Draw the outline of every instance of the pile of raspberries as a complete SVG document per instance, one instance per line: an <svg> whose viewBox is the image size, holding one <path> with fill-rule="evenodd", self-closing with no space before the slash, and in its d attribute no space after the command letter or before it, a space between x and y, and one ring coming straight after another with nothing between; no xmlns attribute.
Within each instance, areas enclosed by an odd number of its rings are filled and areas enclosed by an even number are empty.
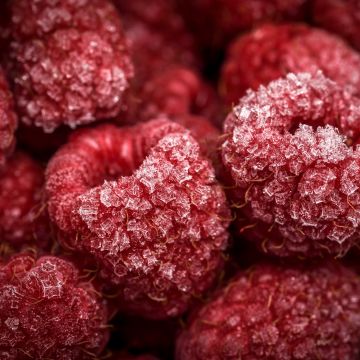
<svg viewBox="0 0 360 360"><path fill-rule="evenodd" d="M1 0L0 5L0 360L360 360L360 2L352 0Z"/></svg>

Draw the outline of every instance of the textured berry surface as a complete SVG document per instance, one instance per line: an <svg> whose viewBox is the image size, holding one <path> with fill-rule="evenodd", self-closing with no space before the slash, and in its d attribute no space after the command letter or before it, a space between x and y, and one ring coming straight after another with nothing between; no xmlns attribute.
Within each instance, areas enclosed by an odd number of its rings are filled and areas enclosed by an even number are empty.
<svg viewBox="0 0 360 360"><path fill-rule="evenodd" d="M27 255L18 255L5 264L0 264L0 351L1 359L21 360L30 359L42 359L71 360L94 359L103 349L106 344L108 336L108 331L106 327L107 317L106 304L98 296L89 282L81 282L77 271L71 263L52 256L46 256L36 260L32 257Z"/></svg>
<svg viewBox="0 0 360 360"><path fill-rule="evenodd" d="M162 71L166 68L175 64L187 66L194 68L199 67L199 58L196 53L196 47L192 36L187 30L181 16L176 12L172 1L164 0L155 0L151 1L145 0L130 1L126 0L115 0L124 24L125 33L129 43L130 50L136 73L135 79L136 85L141 87L144 80Z"/></svg>
<svg viewBox="0 0 360 360"><path fill-rule="evenodd" d="M305 7L307 0L177 0L180 8L202 43L211 47L220 47L226 45L226 42L242 32L250 29L262 23L271 21L274 22L296 20L300 20L304 18L305 12Z"/></svg>
<svg viewBox="0 0 360 360"><path fill-rule="evenodd" d="M343 255L359 238L360 219L359 215L360 199L358 174L360 167L360 148L348 146L359 139L360 100L319 73L313 76L309 74L289 74L287 78L274 81L266 87L261 86L257 92L250 91L243 97L225 122L225 132L228 136L222 147L223 162L230 172L236 186L232 193L233 207L238 209L238 230L251 240L256 242L263 251L283 256L300 256L307 257L330 254L334 256Z"/></svg>
<svg viewBox="0 0 360 360"><path fill-rule="evenodd" d="M174 66L164 71L148 81L145 85L141 95L144 103L140 108L140 115L146 119L150 119L160 115L166 115L171 118L181 115L188 114L200 115L208 118L216 122L219 110L219 106L217 97L213 89L201 79L200 75L186 67L178 66Z"/></svg>
<svg viewBox="0 0 360 360"><path fill-rule="evenodd" d="M341 359L354 360L358 359L360 354L359 344L360 336L360 281L356 274L339 264L333 263L321 263L316 266L303 265L299 266L256 265L245 272L240 274L226 286L224 290L195 314L188 327L182 334L177 343L177 360L214 360L239 359L250 360L257 359L280 360L310 359L337 360Z"/></svg>
<svg viewBox="0 0 360 360"><path fill-rule="evenodd" d="M356 0L313 0L313 19L316 24L347 39L355 48L360 49L360 3Z"/></svg>
<svg viewBox="0 0 360 360"><path fill-rule="evenodd" d="M43 128L46 132L50 132L60 125L65 124L73 127L109 117L114 117L120 112L123 94L128 86L128 81L132 74L132 68L127 51L127 45L116 10L108 1L85 1L76 2L68 0L57 1L41 0L31 2L20 0L13 0L12 5L13 14L11 29L12 38L6 64L14 86L15 98L22 122L33 124Z"/></svg>
<svg viewBox="0 0 360 360"><path fill-rule="evenodd" d="M328 77L343 86L351 88L356 94L360 94L360 55L338 37L322 30L312 28L302 24L273 25L267 24L239 38L230 48L227 59L223 65L221 87L225 99L228 105L235 103L243 96L248 88L257 89L261 84L266 85L271 81L291 73L308 72L313 74L320 70Z"/></svg>
<svg viewBox="0 0 360 360"><path fill-rule="evenodd" d="M13 106L13 99L7 84L2 68L0 66L0 169L5 163L6 158L12 151L14 146L15 138L14 133L16 129L17 125L17 117L14 111Z"/></svg>
<svg viewBox="0 0 360 360"><path fill-rule="evenodd" d="M42 190L44 179L44 172L41 166L24 153L16 152L8 161L7 165L0 174L0 239L16 247L26 244L39 246L41 248L49 247L50 239L50 229L48 223L47 209L43 207Z"/></svg>
<svg viewBox="0 0 360 360"><path fill-rule="evenodd" d="M46 187L48 195L50 216L59 229L59 240L69 247L92 255L97 261L101 269L100 274L121 292L120 300L121 306L133 313L153 318L162 318L179 315L186 310L193 296L199 296L211 286L222 264L222 251L226 246L229 214L222 189L216 182L212 166L200 154L198 144L180 125L162 120L155 121L129 129L120 129L110 125L78 133L57 153L48 166Z"/></svg>

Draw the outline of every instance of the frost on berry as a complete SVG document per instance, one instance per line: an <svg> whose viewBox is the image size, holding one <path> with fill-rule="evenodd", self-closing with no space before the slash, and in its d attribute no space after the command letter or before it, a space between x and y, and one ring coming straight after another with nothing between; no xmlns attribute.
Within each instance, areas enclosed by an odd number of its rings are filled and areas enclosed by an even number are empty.
<svg viewBox="0 0 360 360"><path fill-rule="evenodd" d="M36 260L32 257L27 255L18 255L6 263L0 265L0 354L2 359L18 360L27 359L56 359L60 360L79 359L93 359L103 350L108 338L108 331L106 328L107 316L106 303L100 299L90 283L80 281L78 271L71 263L52 256L46 256Z"/></svg>
<svg viewBox="0 0 360 360"><path fill-rule="evenodd" d="M14 111L13 106L13 99L7 84L2 68L0 66L0 168L4 166L6 158L12 151L14 146L15 140L14 132L15 132L17 125L17 117Z"/></svg>
<svg viewBox="0 0 360 360"><path fill-rule="evenodd" d="M60 241L66 246L94 257L100 268L100 273L107 282L115 286L120 292L119 300L122 307L135 314L153 318L164 318L178 315L186 310L193 296L198 296L211 286L222 263L222 250L226 248L229 214L222 189L216 182L212 166L201 156L198 144L181 126L171 122L157 120L128 129L106 126L81 132L59 151L48 164L46 185L50 216L58 228Z"/></svg>
<svg viewBox="0 0 360 360"><path fill-rule="evenodd" d="M263 23L297 20L303 20L305 13L307 0L207 0L177 0L181 11L198 38L200 43L210 48L219 47L224 48L229 40L241 33L256 27Z"/></svg>
<svg viewBox="0 0 360 360"><path fill-rule="evenodd" d="M338 37L319 29L312 28L302 24L295 24L277 25L267 24L241 37L232 44L222 70L221 86L224 98L229 105L236 103L245 93L248 88L256 90L261 84L266 85L271 81L284 76L291 72L295 73L306 72L314 74L320 69L328 77L343 86L349 87L354 93L359 94L360 90L360 55L346 44L343 40Z"/></svg>
<svg viewBox="0 0 360 360"><path fill-rule="evenodd" d="M127 45L116 10L109 1L79 1L61 0L57 1L41 0L30 2L23 0L14 0L11 4L12 14L11 33L12 37L6 61L6 65L13 81L16 104L23 122L29 125L34 124L49 133L62 124L72 127L115 116L121 111L123 93L128 88L128 81L132 74L132 68L127 51Z"/></svg>
<svg viewBox="0 0 360 360"><path fill-rule="evenodd" d="M296 266L256 265L244 273L239 274L226 288L196 314L177 342L177 360L269 359L274 360L311 359L334 360L342 359L355 360L359 358L360 352L359 342L360 338L360 284L358 276L348 269L337 263L321 263L316 266Z"/></svg>
<svg viewBox="0 0 360 360"><path fill-rule="evenodd" d="M145 0L130 1L126 0L114 0L115 5L118 7L124 26L126 37L128 41L131 55L135 68L135 80L136 85L141 87L144 81L158 73L163 72L165 68L176 64L196 68L199 66L199 59L193 37L186 27L182 17L176 10L172 1L164 0L155 0L151 1Z"/></svg>
<svg viewBox="0 0 360 360"><path fill-rule="evenodd" d="M48 224L49 220L47 214L46 208L42 205L42 190L44 179L44 172L41 166L23 152L16 152L8 161L6 166L0 174L0 240L16 247L20 247L25 244L32 245L36 245L41 248L47 248L50 244L50 229Z"/></svg>
<svg viewBox="0 0 360 360"><path fill-rule="evenodd" d="M322 255L342 256L359 238L360 183L358 175L360 167L360 147L353 145L358 141L359 135L360 103L358 99L320 73L313 76L305 73L297 75L289 74L286 78L273 81L266 87L261 86L257 92L250 91L243 97L225 122L225 132L228 136L222 147L222 154L224 165L230 172L236 187L232 192L233 207L238 210L238 231L257 244L263 251L282 256L296 256L308 257Z"/></svg>
<svg viewBox="0 0 360 360"><path fill-rule="evenodd" d="M314 0L312 7L312 17L315 24L339 35L348 40L356 49L360 49L360 42L359 38L360 30L360 3L356 0Z"/></svg>

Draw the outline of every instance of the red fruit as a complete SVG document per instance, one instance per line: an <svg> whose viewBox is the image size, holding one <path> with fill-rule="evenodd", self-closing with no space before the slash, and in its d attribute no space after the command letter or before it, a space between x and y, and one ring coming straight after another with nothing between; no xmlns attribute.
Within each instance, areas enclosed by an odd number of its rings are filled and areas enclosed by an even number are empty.
<svg viewBox="0 0 360 360"><path fill-rule="evenodd" d="M37 359L78 360L93 359L102 351L106 344L108 337L108 331L106 327L107 316L106 303L100 299L90 282L81 282L78 272L71 263L53 256L44 256L37 260L28 255L18 255L5 264L0 264L0 359L18 360Z"/></svg>
<svg viewBox="0 0 360 360"><path fill-rule="evenodd" d="M347 39L355 48L360 49L360 3L356 0L313 0L313 10L312 8L314 22L318 25Z"/></svg>
<svg viewBox="0 0 360 360"><path fill-rule="evenodd" d="M60 241L66 246L94 257L99 265L101 275L108 284L114 285L119 292L121 306L132 313L154 319L177 316L187 309L193 296L199 296L212 285L222 264L222 251L226 246L229 213L222 189L216 182L212 166L200 155L199 146L182 127L174 123L160 120L151 122L128 129L117 128L111 125L85 130L70 138L69 143L60 149L48 165L46 185L50 216L58 228Z"/></svg>
<svg viewBox="0 0 360 360"><path fill-rule="evenodd" d="M360 281L356 274L337 263L324 263L317 266L304 265L299 266L257 265L237 277L219 294L196 314L177 342L177 360L216 360L239 359L248 360L257 359L280 360L304 359L335 360L343 359L354 360L358 359L360 354Z"/></svg>
<svg viewBox="0 0 360 360"><path fill-rule="evenodd" d="M139 116L147 120L160 115L166 115L172 119L187 114L192 114L206 117L216 122L219 112L219 102L213 89L201 79L197 73L183 66L171 67L149 80L144 86L139 97L143 100L143 104L139 108Z"/></svg>
<svg viewBox="0 0 360 360"><path fill-rule="evenodd" d="M144 81L158 73L162 73L165 68L176 64L190 67L191 68L197 68L199 64L199 58L197 54L193 37L187 30L181 15L176 12L172 1L164 0L155 0L151 1L143 0L130 1L126 0L115 0L124 24L126 36L129 42L130 50L135 67L135 86L142 87Z"/></svg>
<svg viewBox="0 0 360 360"><path fill-rule="evenodd" d="M0 168L4 166L6 158L12 151L14 147L15 142L15 138L14 133L16 129L17 125L17 117L14 111L13 106L13 99L7 84L2 68L0 66Z"/></svg>
<svg viewBox="0 0 360 360"><path fill-rule="evenodd" d="M0 239L15 247L20 247L25 244L30 245L36 245L40 248L48 248L50 245L50 232L49 221L46 209L42 203L42 190L44 179L44 172L40 165L24 153L17 152L9 160L4 170L0 174Z"/></svg>
<svg viewBox="0 0 360 360"><path fill-rule="evenodd" d="M199 38L200 42L211 48L216 47L225 47L227 42L242 32L257 26L262 23L267 22L278 22L286 20L300 20L304 18L305 14L307 0L177 0L180 8L185 17Z"/></svg>
<svg viewBox="0 0 360 360"><path fill-rule="evenodd" d="M222 70L221 88L225 99L228 105L238 101L245 93L248 88L256 90L261 84L266 85L271 81L291 73L308 72L314 74L320 69L326 76L344 86L351 88L356 94L360 95L360 55L352 49L339 38L324 31L301 24L273 25L265 25L250 33L241 37L232 45Z"/></svg>
<svg viewBox="0 0 360 360"><path fill-rule="evenodd" d="M13 16L11 27L12 39L6 63L13 81L16 102L22 121L29 125L33 124L42 128L47 132L51 132L62 123L72 127L115 116L120 112L122 104L122 96L128 85L128 81L132 74L132 67L128 56L126 42L116 10L109 1L92 0L73 1L67 0L38 0L32 3L25 0L15 0L11 3Z"/></svg>
<svg viewBox="0 0 360 360"><path fill-rule="evenodd" d="M360 100L319 73L313 76L309 74L289 74L286 78L273 81L266 87L261 86L257 92L250 91L240 101L226 120L224 131L228 136L222 147L222 155L224 164L231 174L235 187L232 193L233 208L238 209L238 231L257 244L263 251L282 256L292 256L311 257L321 255L342 256L360 237L360 183L358 174L360 170L360 148L350 146L359 140Z"/></svg>

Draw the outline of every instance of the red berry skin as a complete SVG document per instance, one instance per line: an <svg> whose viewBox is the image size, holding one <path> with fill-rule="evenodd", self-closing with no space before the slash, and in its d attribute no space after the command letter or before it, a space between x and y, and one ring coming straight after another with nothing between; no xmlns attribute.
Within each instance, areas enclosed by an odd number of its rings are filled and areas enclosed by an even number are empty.
<svg viewBox="0 0 360 360"><path fill-rule="evenodd" d="M34 125L42 128L47 132L51 132L60 125L65 124L73 128L77 126L110 117L115 117L121 110L123 94L128 86L129 80L132 76L132 66L128 54L126 41L117 12L109 1L93 1L85 0L78 2L67 0L57 1L41 0L34 2L15 0L11 2L12 15L11 33L12 37L5 63L14 86L14 94L21 121L29 125Z"/></svg>
<svg viewBox="0 0 360 360"><path fill-rule="evenodd" d="M245 272L241 273L234 279L211 301L202 308L192 319L177 341L176 360L231 360L236 359L251 360L255 359L278 360L296 360L303 359L336 360L340 359L355 360L360 356L360 321L359 317L360 305L360 284L358 276L352 271L338 263L320 263L315 266L306 264L285 266L257 264Z"/></svg>
<svg viewBox="0 0 360 360"><path fill-rule="evenodd" d="M37 359L78 360L92 359L101 353L105 346L108 339L106 303L97 294L90 282L81 282L78 271L71 263L52 256L44 256L37 260L28 255L17 255L8 262L0 265L0 354L2 359L18 360Z"/></svg>
<svg viewBox="0 0 360 360"><path fill-rule="evenodd" d="M172 1L164 0L155 0L151 1L143 0L132 1L122 0L115 0L114 2L118 9L123 22L126 36L128 40L131 54L135 69L135 77L134 81L137 87L142 87L144 81L157 74L163 72L165 68L175 65L182 65L195 69L199 67L200 62L193 37L187 29L181 16L176 10Z"/></svg>
<svg viewBox="0 0 360 360"><path fill-rule="evenodd" d="M312 16L315 24L331 32L335 33L349 41L356 49L360 50L360 41L359 37L360 33L360 6L358 0L314 0L312 6Z"/></svg>
<svg viewBox="0 0 360 360"><path fill-rule="evenodd" d="M140 107L140 116L148 120L160 115L165 115L172 119L187 114L199 115L209 119L215 123L219 114L219 100L212 87L204 82L198 73L184 66L174 66L165 70L161 73L149 80L145 85L141 93L143 103Z"/></svg>
<svg viewBox="0 0 360 360"><path fill-rule="evenodd" d="M228 42L241 33L267 22L277 22L297 20L301 20L305 18L307 0L177 0L179 7L189 24L193 29L202 45L209 48L224 48Z"/></svg>
<svg viewBox="0 0 360 360"><path fill-rule="evenodd" d="M222 146L222 156L224 165L230 173L234 183L231 193L233 204L229 204L237 211L237 231L251 241L255 242L261 251L279 256L297 256L305 258L319 256L342 256L358 241L360 220L358 209L360 205L359 188L360 153L358 147L347 146L358 141L359 135L360 104L359 99L321 74L312 75L304 73L296 75L290 74L285 78L271 82L267 87L261 86L257 92L250 91L240 101L226 120L224 130L227 137Z"/></svg>
<svg viewBox="0 0 360 360"><path fill-rule="evenodd" d="M212 166L202 156L198 145L183 127L168 121L157 120L128 129L106 126L85 130L70 138L69 143L60 149L50 162L47 169L46 184L50 217L58 229L58 238L63 245L81 252L96 259L105 282L119 290L119 306L131 314L157 319L177 316L187 310L193 297L203 294L213 283L223 262L222 251L226 248L228 235L226 230L229 222L229 212L221 186L216 182Z"/></svg>
<svg viewBox="0 0 360 360"><path fill-rule="evenodd" d="M35 245L39 248L45 249L51 247L50 238L50 231L49 220L46 208L43 204L43 193L44 171L40 165L26 154L21 152L16 152L8 161L6 166L0 174L0 236L1 240L16 248L20 248L23 245Z"/></svg>
<svg viewBox="0 0 360 360"><path fill-rule="evenodd" d="M10 92L5 76L1 67L0 68L0 170L4 166L6 159L12 152L14 148L15 142L15 136L14 134L17 127L17 117L14 111L14 107L12 95Z"/></svg>
<svg viewBox="0 0 360 360"><path fill-rule="evenodd" d="M308 72L314 74L320 69L326 76L344 86L351 88L354 93L360 94L360 55L346 44L341 38L319 29L312 28L302 24L295 24L277 25L267 24L239 38L231 45L225 62L223 66L221 78L221 89L225 102L229 105L236 103L246 92L249 88L255 90L261 85L266 85L271 81L287 75L290 71L291 73Z"/></svg>

